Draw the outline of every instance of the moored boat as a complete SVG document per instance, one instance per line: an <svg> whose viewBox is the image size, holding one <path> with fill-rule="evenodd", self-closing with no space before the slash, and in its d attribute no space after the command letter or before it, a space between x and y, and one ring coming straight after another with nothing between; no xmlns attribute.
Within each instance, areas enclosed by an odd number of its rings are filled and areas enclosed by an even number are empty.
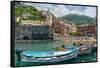
<svg viewBox="0 0 100 68"><path fill-rule="evenodd" d="M78 50L75 48L68 48L64 50L60 50L46 51L26 51L22 52L22 56L21 61L24 62L58 62L67 60L71 59L76 58L78 54Z"/></svg>
<svg viewBox="0 0 100 68"><path fill-rule="evenodd" d="M86 54L91 54L92 48L91 46L80 46L79 49L79 55Z"/></svg>
<svg viewBox="0 0 100 68"><path fill-rule="evenodd" d="M92 52L98 51L97 50L97 45L96 44L92 46Z"/></svg>
<svg viewBox="0 0 100 68"><path fill-rule="evenodd" d="M74 46L78 48L78 54L80 55L87 54L91 54L92 48L92 46L91 45L87 45L79 44L81 45L75 44L73 44Z"/></svg>

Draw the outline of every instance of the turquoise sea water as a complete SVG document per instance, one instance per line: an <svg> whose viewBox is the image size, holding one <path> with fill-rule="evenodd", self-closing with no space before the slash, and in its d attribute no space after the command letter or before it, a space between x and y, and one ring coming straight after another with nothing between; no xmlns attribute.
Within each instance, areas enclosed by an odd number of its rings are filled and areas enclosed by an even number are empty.
<svg viewBox="0 0 100 68"><path fill-rule="evenodd" d="M45 51L52 50L56 47L58 47L62 46L62 42L58 41L53 41L55 42L51 41L44 41L46 42L41 41L41 42L27 43L16 43L15 45L15 49L20 48L27 50L38 51ZM68 60L62 62L50 63L25 63L17 61L17 57L15 54L15 66L31 66L44 65L49 65L47 64L51 65L54 64L52 65L57 64L69 64L74 63L87 62L93 62L97 61L97 53L96 52L92 52L92 53L88 55L84 55L78 56L78 57L74 59Z"/></svg>

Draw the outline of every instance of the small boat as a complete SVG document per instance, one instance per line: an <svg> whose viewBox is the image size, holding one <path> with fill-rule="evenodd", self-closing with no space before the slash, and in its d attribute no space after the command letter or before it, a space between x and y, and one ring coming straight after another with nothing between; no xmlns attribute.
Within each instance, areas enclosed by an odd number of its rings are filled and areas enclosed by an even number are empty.
<svg viewBox="0 0 100 68"><path fill-rule="evenodd" d="M92 52L98 51L97 50L97 45L93 45L92 48Z"/></svg>
<svg viewBox="0 0 100 68"><path fill-rule="evenodd" d="M79 55L86 54L91 54L92 48L91 46L80 46L79 49Z"/></svg>
<svg viewBox="0 0 100 68"><path fill-rule="evenodd" d="M78 54L80 55L87 54L91 54L92 49L91 45L86 45L88 46L84 45L80 44L81 45L74 44L74 46L78 48Z"/></svg>
<svg viewBox="0 0 100 68"><path fill-rule="evenodd" d="M46 51L26 51L22 52L22 56L21 61L24 62L58 62L67 60L72 59L77 57L78 53L78 52L77 48L66 48L68 49L60 50Z"/></svg>

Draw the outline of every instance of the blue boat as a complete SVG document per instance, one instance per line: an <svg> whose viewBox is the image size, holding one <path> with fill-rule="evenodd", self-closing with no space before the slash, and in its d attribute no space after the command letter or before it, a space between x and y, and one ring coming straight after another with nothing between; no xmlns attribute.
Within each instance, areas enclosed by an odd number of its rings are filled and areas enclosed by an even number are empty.
<svg viewBox="0 0 100 68"><path fill-rule="evenodd" d="M22 52L22 56L21 61L24 62L58 62L67 60L72 59L77 57L78 53L78 52L77 48L67 48L63 50L59 50L47 51L26 51Z"/></svg>

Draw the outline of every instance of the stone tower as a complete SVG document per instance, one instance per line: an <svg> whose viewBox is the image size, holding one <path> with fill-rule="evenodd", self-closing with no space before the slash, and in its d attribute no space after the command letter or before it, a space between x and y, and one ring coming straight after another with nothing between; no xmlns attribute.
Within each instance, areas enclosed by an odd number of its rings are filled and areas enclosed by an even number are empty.
<svg viewBox="0 0 100 68"><path fill-rule="evenodd" d="M50 27L52 24L52 12L51 14L50 9L48 9L46 16L46 22Z"/></svg>

